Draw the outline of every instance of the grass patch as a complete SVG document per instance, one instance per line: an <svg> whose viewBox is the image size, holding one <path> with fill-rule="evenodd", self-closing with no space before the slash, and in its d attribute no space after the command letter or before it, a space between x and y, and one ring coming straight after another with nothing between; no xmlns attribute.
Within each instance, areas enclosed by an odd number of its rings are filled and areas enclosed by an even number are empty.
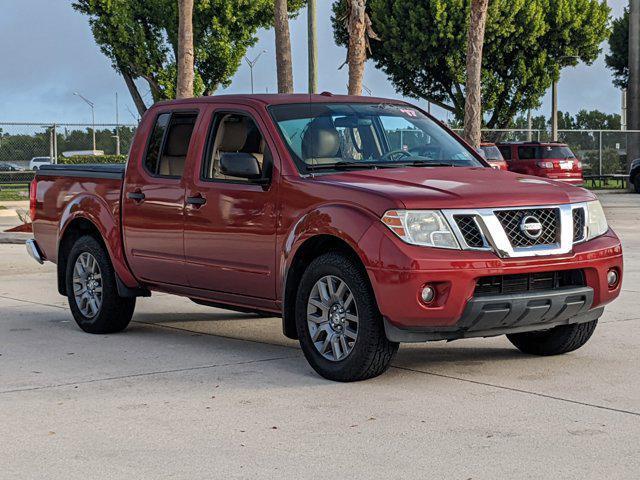
<svg viewBox="0 0 640 480"><path fill-rule="evenodd" d="M29 199L28 192L24 191L16 190L0 190L0 201L23 201Z"/></svg>
<svg viewBox="0 0 640 480"><path fill-rule="evenodd" d="M602 180L591 180L585 181L585 187L591 190L617 189L621 190L626 189L627 182L624 182L624 186L622 180L612 179L604 179Z"/></svg>

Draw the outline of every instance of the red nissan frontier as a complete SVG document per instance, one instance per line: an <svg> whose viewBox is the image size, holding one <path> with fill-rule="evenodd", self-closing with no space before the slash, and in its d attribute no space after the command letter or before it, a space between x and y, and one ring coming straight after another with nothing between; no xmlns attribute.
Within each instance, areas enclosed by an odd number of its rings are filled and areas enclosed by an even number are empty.
<svg viewBox="0 0 640 480"><path fill-rule="evenodd" d="M493 169L470 146L419 108L393 99L324 95L251 95L217 96L159 103L146 112L134 138L127 165L42 166L30 188L34 238L26 246L35 260L57 263L57 291L67 296L73 317L85 332L100 334L122 331L131 320L137 297L156 291L185 296L200 304L282 317L283 334L299 341L307 361L321 376L338 381L355 381L377 376L388 368L401 342L418 342L504 335L526 354L551 355L574 351L588 341L606 304L619 296L623 263L621 243L608 225L601 205L591 192L556 181Z"/></svg>

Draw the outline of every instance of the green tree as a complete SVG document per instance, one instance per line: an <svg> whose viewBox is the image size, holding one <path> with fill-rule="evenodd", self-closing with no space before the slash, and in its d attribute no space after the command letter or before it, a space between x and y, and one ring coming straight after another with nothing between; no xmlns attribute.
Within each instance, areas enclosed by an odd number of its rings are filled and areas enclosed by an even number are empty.
<svg viewBox="0 0 640 480"><path fill-rule="evenodd" d="M610 53L605 56L606 65L613 71L614 80L614 84L621 88L627 88L629 73L629 9L625 8L623 16L612 21L611 28L611 34L609 38L609 43Z"/></svg>
<svg viewBox="0 0 640 480"><path fill-rule="evenodd" d="M134 81L141 78L148 83L154 101L175 98L177 74L176 62L178 47L178 3L174 0L74 0L73 8L88 16L94 37L102 52L110 59L115 70L123 76L140 114L147 108ZM269 28L274 22L274 4L272 0L196 0L193 12L193 33L195 60L194 95L211 95L221 86L228 86L248 48L257 42L256 33L259 28ZM295 13L305 4L305 0L288 0L288 11Z"/></svg>
<svg viewBox="0 0 640 480"><path fill-rule="evenodd" d="M543 95L559 75L561 68L582 62L593 63L600 51L600 44L607 38L609 7L602 0L491 0L488 12L482 66L482 104L487 115L485 125L490 128L502 128L508 126L515 114L538 106ZM464 118L465 48L468 28L470 0L425 0L409 4L404 0L369 0L367 6L373 26L381 41L372 43L372 57L378 67L384 71L397 89L406 96L428 100L454 113L458 119ZM343 15L346 0L339 0L334 3L334 31L337 43L345 46L348 37L342 24L335 20Z"/></svg>

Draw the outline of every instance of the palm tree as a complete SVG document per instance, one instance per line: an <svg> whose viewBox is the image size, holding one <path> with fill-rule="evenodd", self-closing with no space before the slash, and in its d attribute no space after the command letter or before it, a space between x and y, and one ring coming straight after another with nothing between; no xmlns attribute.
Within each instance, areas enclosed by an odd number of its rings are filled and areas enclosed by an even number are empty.
<svg viewBox="0 0 640 480"><path fill-rule="evenodd" d="M179 16L178 47L177 72L177 79L176 98L188 98L193 97L194 89L194 57L193 34L193 20L192 22L194 0L178 0Z"/></svg>
<svg viewBox="0 0 640 480"><path fill-rule="evenodd" d="M364 71L367 54L370 50L369 38L378 39L372 28L371 21L366 11L366 0L347 0L348 12L345 20L349 37L347 59L349 70L349 78L348 91L349 95L362 95L363 81Z"/></svg>
<svg viewBox="0 0 640 480"><path fill-rule="evenodd" d="M481 137L482 115L481 92L481 79L482 55L488 5L488 0L471 0L471 8L469 29L467 43L466 69L467 73L465 111L463 136L470 145L476 148L480 147Z"/></svg>
<svg viewBox="0 0 640 480"><path fill-rule="evenodd" d="M276 63L278 88L278 93L293 93L293 84L292 61L289 26L288 17L287 0L275 0L274 18L275 38Z"/></svg>

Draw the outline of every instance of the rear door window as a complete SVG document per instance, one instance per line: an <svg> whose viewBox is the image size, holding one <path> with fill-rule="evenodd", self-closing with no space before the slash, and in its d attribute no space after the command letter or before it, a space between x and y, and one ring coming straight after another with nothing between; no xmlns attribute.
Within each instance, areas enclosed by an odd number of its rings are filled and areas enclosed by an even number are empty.
<svg viewBox="0 0 640 480"><path fill-rule="evenodd" d="M536 147L530 146L519 146L518 149L518 158L521 160L531 160L536 158Z"/></svg>
<svg viewBox="0 0 640 480"><path fill-rule="evenodd" d="M197 117L195 113L164 113L159 115L150 138L145 161L145 167L148 172L156 176L174 178L181 178L183 173L190 141Z"/></svg>
<svg viewBox="0 0 640 480"><path fill-rule="evenodd" d="M511 160L512 156L511 155L511 147L509 146L500 146L499 149L502 155L505 160Z"/></svg>

